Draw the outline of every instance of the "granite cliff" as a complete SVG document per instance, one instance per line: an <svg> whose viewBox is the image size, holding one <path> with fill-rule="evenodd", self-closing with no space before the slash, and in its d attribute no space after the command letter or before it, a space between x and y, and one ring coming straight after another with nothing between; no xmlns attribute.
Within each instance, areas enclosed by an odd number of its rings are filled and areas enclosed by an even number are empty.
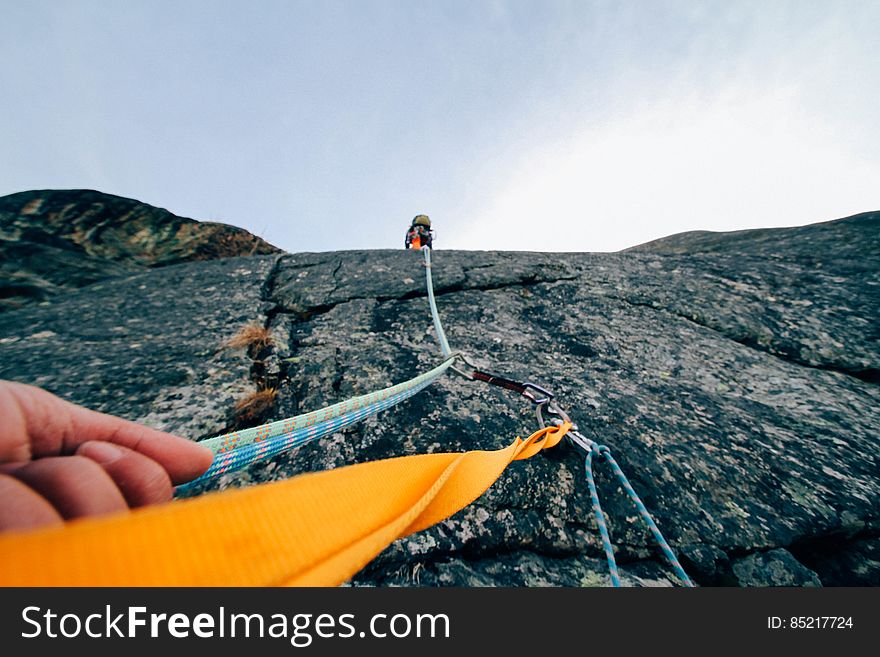
<svg viewBox="0 0 880 657"><path fill-rule="evenodd" d="M278 253L279 249L239 228L219 223L195 221L134 200L90 190L41 190L23 192L0 197L0 311L42 301L64 292L91 284L103 279L128 275L151 268L183 262L247 255Z"/></svg>
<svg viewBox="0 0 880 657"><path fill-rule="evenodd" d="M556 254L435 251L435 289L450 344L490 371L539 383L554 391L587 436L611 449L693 577L702 585L880 585L880 242L880 212L800 228L675 236L618 254ZM391 250L254 255L131 270L0 315L0 377L37 384L75 402L197 439L249 422L293 415L411 377L439 360L425 298L424 271L418 253ZM539 457L517 463L476 503L439 525L394 543L355 578L355 585L603 585L608 580L583 474L583 458L574 447L561 446ZM205 488L240 486L392 455L499 447L537 428L530 406L514 394L448 375L416 397L358 426L223 478ZM596 477L626 584L667 585L673 581L630 505L603 468ZM251 324L269 330L267 344L231 348L229 339ZM241 403L259 390L274 390L273 403L243 416Z"/></svg>

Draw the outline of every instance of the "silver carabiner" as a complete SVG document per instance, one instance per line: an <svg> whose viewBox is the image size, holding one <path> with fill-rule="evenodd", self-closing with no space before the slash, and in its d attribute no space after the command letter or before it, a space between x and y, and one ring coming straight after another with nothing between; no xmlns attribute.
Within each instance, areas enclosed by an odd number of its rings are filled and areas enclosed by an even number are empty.
<svg viewBox="0 0 880 657"><path fill-rule="evenodd" d="M522 386L526 389L521 394L528 399L540 407L541 406L553 400L554 396L551 392L536 384L529 382L523 382Z"/></svg>
<svg viewBox="0 0 880 657"><path fill-rule="evenodd" d="M480 369L475 365L461 352L457 351L451 354L452 359L460 359L466 365L473 370ZM470 380L475 380L472 374L460 369L453 364L450 369L464 378Z"/></svg>
<svg viewBox="0 0 880 657"><path fill-rule="evenodd" d="M571 419L565 411L553 400L550 400L537 406L536 411L538 421L541 428L545 428L549 423L557 427L565 422L569 422L573 425L565 437L570 443L588 453L593 452L594 442L580 433L578 427Z"/></svg>
<svg viewBox="0 0 880 657"><path fill-rule="evenodd" d="M571 422L573 431L578 429L571 420L567 413L559 406L557 402L552 399L548 399L542 403L539 403L536 409L536 413L539 424L541 428L545 428L549 423L557 426L565 422ZM545 413L548 417L546 420L544 416Z"/></svg>

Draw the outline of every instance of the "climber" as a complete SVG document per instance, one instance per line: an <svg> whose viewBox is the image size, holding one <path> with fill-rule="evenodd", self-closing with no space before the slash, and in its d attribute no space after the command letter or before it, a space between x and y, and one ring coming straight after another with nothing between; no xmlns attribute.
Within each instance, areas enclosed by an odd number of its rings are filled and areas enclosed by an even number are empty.
<svg viewBox="0 0 880 657"><path fill-rule="evenodd" d="M417 250L424 246L432 247L433 234L431 230L431 224L430 219L427 215L421 214L414 217L411 225L406 234L405 241L405 248Z"/></svg>

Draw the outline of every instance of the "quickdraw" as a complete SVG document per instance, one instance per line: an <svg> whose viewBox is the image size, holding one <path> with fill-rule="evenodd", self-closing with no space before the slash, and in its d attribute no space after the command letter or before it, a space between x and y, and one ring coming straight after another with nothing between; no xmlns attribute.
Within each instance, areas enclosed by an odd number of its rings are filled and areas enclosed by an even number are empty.
<svg viewBox="0 0 880 657"><path fill-rule="evenodd" d="M585 453L585 472L590 493L592 509L600 534L612 584L615 588L621 585L619 573L605 513L601 506L593 472L593 459L600 456L606 460L624 491L633 503L676 575L685 586L692 587L695 585L686 573L644 504L617 463L606 445L600 444L583 435L565 410L559 405L553 393L541 386L530 381L518 382L505 377L480 370L464 354L454 354L469 367L470 372L452 366L453 370L465 378L482 382L518 393L534 404L539 427L570 425L564 439Z"/></svg>

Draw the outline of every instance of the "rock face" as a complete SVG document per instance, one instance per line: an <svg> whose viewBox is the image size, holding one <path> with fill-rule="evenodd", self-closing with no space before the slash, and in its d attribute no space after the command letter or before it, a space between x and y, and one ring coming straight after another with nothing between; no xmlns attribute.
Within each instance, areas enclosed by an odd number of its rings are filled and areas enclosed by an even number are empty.
<svg viewBox="0 0 880 657"><path fill-rule="evenodd" d="M549 387L590 438L608 445L693 578L702 585L880 585L880 317L880 212L782 232L757 244L749 232L736 237L736 248L718 234L690 254L682 236L618 254L555 254L434 251L434 284L449 343L488 371ZM277 390L267 420L294 415L412 377L440 361L424 289L424 269L418 253L398 250L256 256L179 264L98 282L56 301L0 314L0 376L42 386L73 401L199 440L240 423L234 404L259 388ZM583 471L583 453L562 445L537 457L513 464L483 497L445 522L394 543L354 578L363 585L603 585L609 582ZM412 399L357 426L218 480L201 490L245 485L394 455L500 447L537 428L532 407L523 397L449 374ZM626 585L667 586L676 582L609 471L598 465L597 483ZM272 345L250 350L226 346L233 335L253 322L269 330Z"/></svg>
<svg viewBox="0 0 880 657"><path fill-rule="evenodd" d="M129 275L150 268L172 264L244 255L279 253L278 249L242 229L218 223L201 223L134 200L88 190L45 190L23 192L0 197L0 311L37 301L108 278Z"/></svg>
<svg viewBox="0 0 880 657"><path fill-rule="evenodd" d="M733 566L734 575L742 586L805 586L816 587L821 585L817 575L799 562L786 549L775 549L767 552L752 554L737 561Z"/></svg>

